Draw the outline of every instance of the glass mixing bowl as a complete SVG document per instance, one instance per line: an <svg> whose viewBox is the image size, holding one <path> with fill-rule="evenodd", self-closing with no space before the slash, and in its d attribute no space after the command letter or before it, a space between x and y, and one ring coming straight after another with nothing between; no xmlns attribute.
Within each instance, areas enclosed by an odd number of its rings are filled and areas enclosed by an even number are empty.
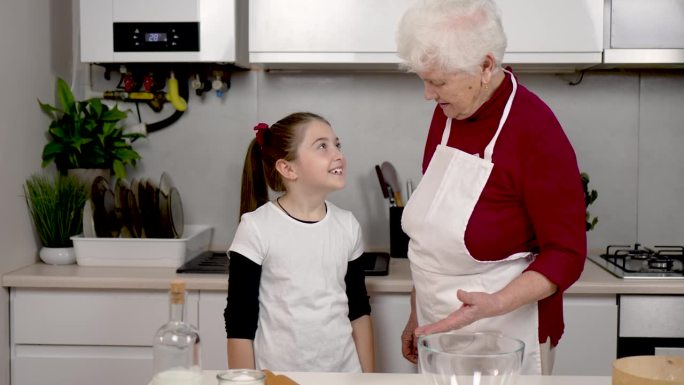
<svg viewBox="0 0 684 385"><path fill-rule="evenodd" d="M426 379L426 384L433 385L510 385L514 384L521 370L524 348L524 342L514 338L507 337L495 332L466 332L452 331L427 335L419 337L418 342L419 367Z"/></svg>

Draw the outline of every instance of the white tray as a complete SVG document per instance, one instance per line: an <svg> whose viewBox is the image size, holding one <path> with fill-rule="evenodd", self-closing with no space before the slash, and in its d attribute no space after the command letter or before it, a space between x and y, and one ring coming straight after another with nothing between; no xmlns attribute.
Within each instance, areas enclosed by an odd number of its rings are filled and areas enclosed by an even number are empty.
<svg viewBox="0 0 684 385"><path fill-rule="evenodd" d="M188 225L184 226L183 238L177 239L139 238L86 238L81 235L71 237L75 251L77 264L83 266L116 266L139 267L179 267L186 261L209 249L213 232L213 227L206 225Z"/></svg>

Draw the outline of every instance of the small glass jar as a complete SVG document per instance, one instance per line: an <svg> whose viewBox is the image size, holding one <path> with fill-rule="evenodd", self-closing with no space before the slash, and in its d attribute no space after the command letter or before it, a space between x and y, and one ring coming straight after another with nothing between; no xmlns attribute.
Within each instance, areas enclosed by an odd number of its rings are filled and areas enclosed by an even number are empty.
<svg viewBox="0 0 684 385"><path fill-rule="evenodd" d="M232 369L218 373L216 377L219 385L261 385L265 384L265 376L262 371L249 369Z"/></svg>

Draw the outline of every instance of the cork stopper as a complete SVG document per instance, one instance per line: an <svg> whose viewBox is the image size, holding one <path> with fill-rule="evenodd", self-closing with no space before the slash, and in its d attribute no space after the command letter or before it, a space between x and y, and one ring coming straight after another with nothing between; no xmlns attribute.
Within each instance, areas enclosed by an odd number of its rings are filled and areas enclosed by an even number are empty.
<svg viewBox="0 0 684 385"><path fill-rule="evenodd" d="M171 283L170 295L171 299L171 303L176 304L183 304L185 297L185 291L186 283L181 279L174 279Z"/></svg>

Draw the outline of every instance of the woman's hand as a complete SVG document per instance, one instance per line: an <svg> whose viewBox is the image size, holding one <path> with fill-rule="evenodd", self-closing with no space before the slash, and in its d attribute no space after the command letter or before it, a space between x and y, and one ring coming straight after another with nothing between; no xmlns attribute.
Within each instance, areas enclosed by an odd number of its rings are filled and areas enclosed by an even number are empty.
<svg viewBox="0 0 684 385"><path fill-rule="evenodd" d="M503 307L497 295L481 292L469 292L462 290L457 290L457 298L462 302L462 306L454 312L450 314L445 318L437 322L419 327L414 331L417 336L453 330L460 329L480 319L503 314Z"/></svg>
<svg viewBox="0 0 684 385"><path fill-rule="evenodd" d="M415 313L413 310L410 315L406 325L401 335L402 349L402 353L405 358L409 361L415 364L418 357L415 331L418 326L417 318Z"/></svg>
<svg viewBox="0 0 684 385"><path fill-rule="evenodd" d="M414 331L417 336L462 328L480 319L506 314L524 305L534 303L551 295L556 292L557 286L543 275L535 271L526 271L499 291L491 294L482 292L467 292L463 290L457 290L457 298L463 304L460 308L449 315L444 319L432 324L421 326Z"/></svg>

